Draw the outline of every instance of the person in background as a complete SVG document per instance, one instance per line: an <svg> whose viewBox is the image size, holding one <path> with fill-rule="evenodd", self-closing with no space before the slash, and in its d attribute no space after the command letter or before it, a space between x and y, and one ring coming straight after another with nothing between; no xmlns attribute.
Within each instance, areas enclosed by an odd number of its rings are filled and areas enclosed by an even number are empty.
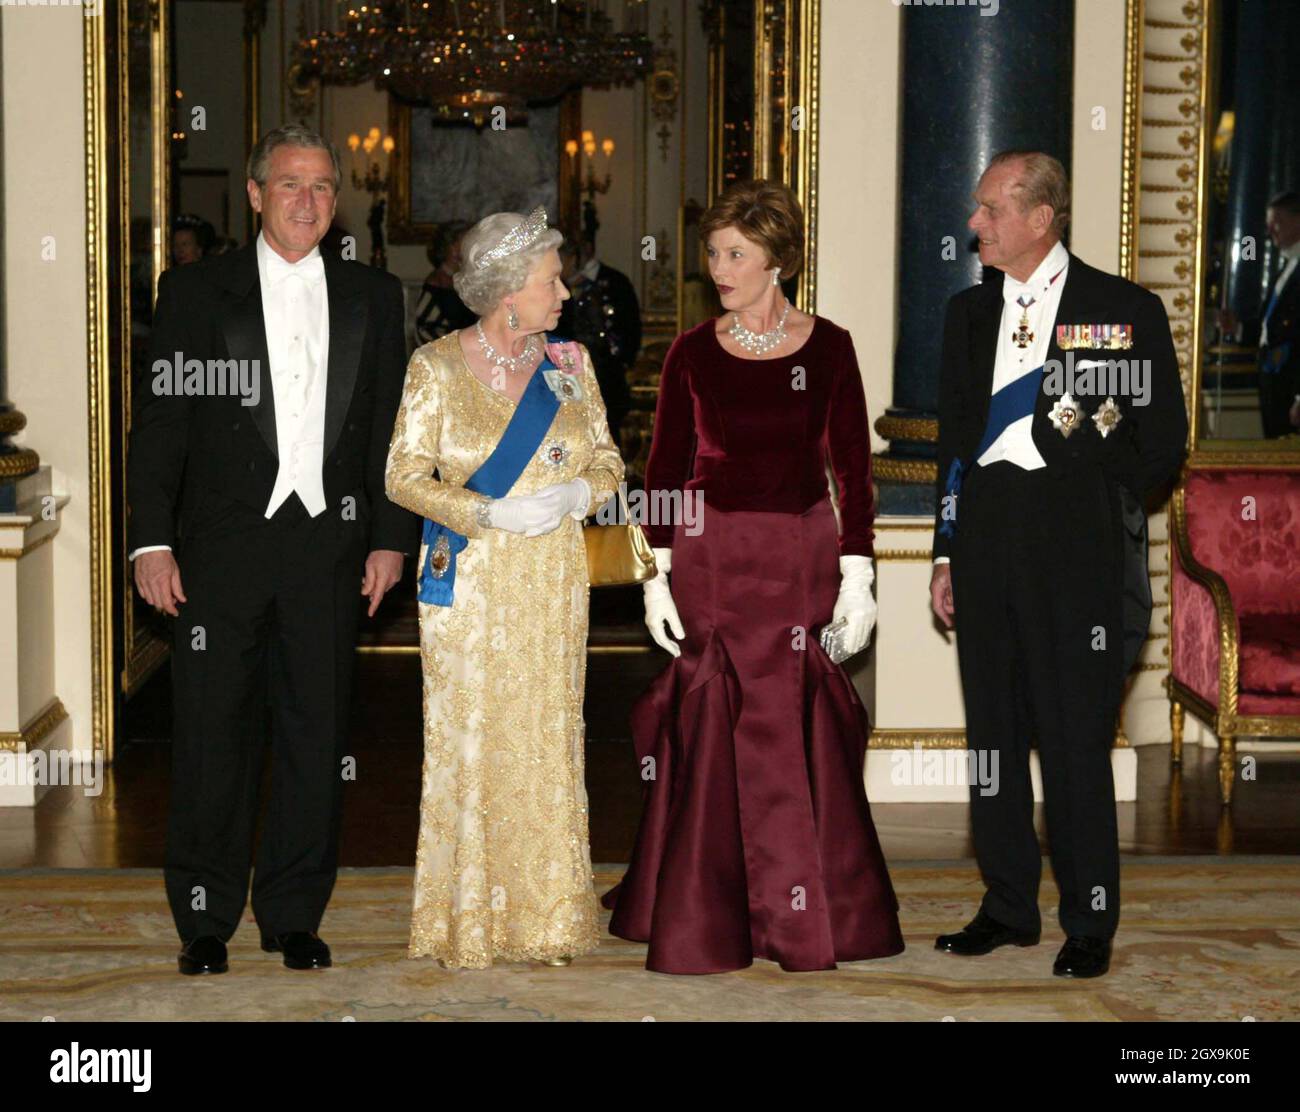
<svg viewBox="0 0 1300 1112"><path fill-rule="evenodd" d="M584 344L590 352L607 410L610 432L616 444L620 443L620 426L631 406L631 396L626 377L640 350L642 329L639 303L633 285L626 275L598 259L591 241L566 232L560 255L565 268L562 276L572 292L572 299L565 303L559 327L561 332Z"/></svg>
<svg viewBox="0 0 1300 1112"><path fill-rule="evenodd" d="M1268 439L1292 434L1300 425L1300 276L1300 193L1292 190L1278 194L1269 202L1266 212L1266 229L1280 256L1278 270L1260 307L1259 317L1240 322L1230 308L1219 311L1219 324L1224 333L1239 335L1240 342L1258 346L1259 390L1263 435Z"/></svg>
<svg viewBox="0 0 1300 1112"><path fill-rule="evenodd" d="M472 326L477 319L472 311L467 308L454 287L452 279L461 266L461 243L468 226L465 221L452 221L440 225L427 252L429 260L434 268L426 279L417 302L414 325L417 345L428 343L459 329Z"/></svg>
<svg viewBox="0 0 1300 1112"><path fill-rule="evenodd" d="M182 265L199 261L208 254L216 239L215 230L209 222L196 215L190 214L183 214L175 218L173 225L171 249L173 265Z"/></svg>

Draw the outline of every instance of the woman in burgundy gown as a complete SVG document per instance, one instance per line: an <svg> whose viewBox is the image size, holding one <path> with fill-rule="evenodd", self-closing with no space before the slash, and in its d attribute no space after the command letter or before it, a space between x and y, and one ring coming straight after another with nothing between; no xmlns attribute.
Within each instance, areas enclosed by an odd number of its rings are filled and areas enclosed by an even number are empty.
<svg viewBox="0 0 1300 1112"><path fill-rule="evenodd" d="M796 272L803 255L803 216L791 191L777 182L734 183L704 216L700 227L725 313L678 336L665 360L645 483L651 514L673 506L672 520L651 518L646 527L661 573L645 586L647 621L656 642L676 657L632 708L632 730L645 787L644 810L631 862L621 882L604 897L614 936L649 943L646 968L664 973L712 973L745 968L758 956L789 970L820 970L903 951L896 900L872 821L862 779L870 722L851 682L818 643L822 627L843 617L845 646L851 654L864 647L874 624L870 447L865 401L851 336L829 320L793 310L778 283ZM840 526L830 502L825 463L828 455L839 486Z"/></svg>

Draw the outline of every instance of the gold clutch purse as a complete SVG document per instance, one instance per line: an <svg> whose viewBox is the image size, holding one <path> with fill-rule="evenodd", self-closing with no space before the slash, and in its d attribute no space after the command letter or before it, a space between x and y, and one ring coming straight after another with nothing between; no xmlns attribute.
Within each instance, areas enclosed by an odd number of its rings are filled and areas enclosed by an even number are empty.
<svg viewBox="0 0 1300 1112"><path fill-rule="evenodd" d="M622 512L623 524L586 523L584 527L589 583L593 587L630 585L644 582L654 578L657 572L653 551L641 528L633 522L620 486L617 495Z"/></svg>

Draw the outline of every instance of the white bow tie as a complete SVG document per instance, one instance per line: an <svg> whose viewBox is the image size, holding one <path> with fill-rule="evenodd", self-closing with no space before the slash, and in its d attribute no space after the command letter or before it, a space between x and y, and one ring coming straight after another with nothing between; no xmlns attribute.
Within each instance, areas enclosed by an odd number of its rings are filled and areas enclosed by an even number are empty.
<svg viewBox="0 0 1300 1112"><path fill-rule="evenodd" d="M313 284L323 280L324 276L323 260L319 252L304 258L296 263L290 263L272 250L266 257L267 268L266 279L273 284L277 284L292 276L301 277L305 282Z"/></svg>

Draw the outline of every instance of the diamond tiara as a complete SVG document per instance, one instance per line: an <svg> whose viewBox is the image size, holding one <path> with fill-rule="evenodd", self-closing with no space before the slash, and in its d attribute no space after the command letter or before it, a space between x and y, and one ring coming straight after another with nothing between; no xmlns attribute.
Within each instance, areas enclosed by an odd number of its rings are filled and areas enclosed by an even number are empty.
<svg viewBox="0 0 1300 1112"><path fill-rule="evenodd" d="M537 240L548 228L546 208L539 204L521 224L517 225L506 234L498 245L483 253L476 261L476 269L482 269L494 261L525 248Z"/></svg>

